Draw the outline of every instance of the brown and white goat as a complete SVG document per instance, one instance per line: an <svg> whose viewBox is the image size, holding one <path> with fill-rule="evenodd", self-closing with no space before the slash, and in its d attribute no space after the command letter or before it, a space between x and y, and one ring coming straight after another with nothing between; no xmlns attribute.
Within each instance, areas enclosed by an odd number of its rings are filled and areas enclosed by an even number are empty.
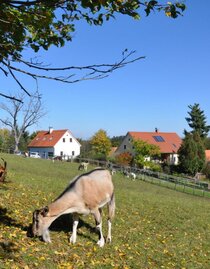
<svg viewBox="0 0 210 269"><path fill-rule="evenodd" d="M81 175L75 178L64 191L57 199L47 206L40 210L35 210L33 214L32 233L35 236L41 236L45 242L51 242L48 228L49 228L52 222L60 216L64 214L73 213L73 227L72 234L70 238L70 243L75 243L77 235L77 228L79 220L79 214L85 214L83 215L92 214L94 217L96 222L96 226L99 232L99 241L96 243L101 247L103 247L105 243L105 240L102 233L102 222L101 209L104 205L108 204L108 229L107 242L111 242L111 222L114 215L115 209L114 188L109 170L98 168L87 173Z"/></svg>
<svg viewBox="0 0 210 269"><path fill-rule="evenodd" d="M0 182L4 182L5 180L5 176L6 178L7 171L6 166L7 168L7 163L2 157L1 159L3 160L4 164L4 166L0 165Z"/></svg>

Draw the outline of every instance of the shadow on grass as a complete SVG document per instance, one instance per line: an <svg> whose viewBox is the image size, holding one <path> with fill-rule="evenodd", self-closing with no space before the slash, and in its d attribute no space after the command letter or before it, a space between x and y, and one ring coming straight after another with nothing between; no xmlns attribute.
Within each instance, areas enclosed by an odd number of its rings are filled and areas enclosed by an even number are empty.
<svg viewBox="0 0 210 269"><path fill-rule="evenodd" d="M17 252L18 252L17 246L12 242L5 240L0 242L0 258L4 260L7 259L14 259L15 261L14 253ZM12 226L17 227L21 229L26 231L27 229L27 227L25 227L18 223L7 215L8 213L8 212L7 208L4 208L0 207L0 224L2 224L6 226Z"/></svg>
<svg viewBox="0 0 210 269"><path fill-rule="evenodd" d="M14 243L7 241L3 241L5 242L0 242L0 255L1 259L5 260L6 259L17 259L14 257L14 253L17 252L18 252L18 250Z"/></svg>
<svg viewBox="0 0 210 269"><path fill-rule="evenodd" d="M66 214L61 216L52 223L50 227L50 231L63 232L64 232L69 235L72 231L73 223L72 214ZM85 228L91 233L99 234L95 227L93 227L89 224L80 218L79 221L77 233L78 235L89 239L90 240L95 241L93 238L80 232L79 230L84 227ZM29 237L33 237L32 232L32 224L30 224L28 228L27 236Z"/></svg>
<svg viewBox="0 0 210 269"><path fill-rule="evenodd" d="M9 190L10 189L6 186L11 183L13 182L11 181L7 181L9 180L2 182L0 182L0 190L5 191Z"/></svg>
<svg viewBox="0 0 210 269"><path fill-rule="evenodd" d="M0 223L6 226L12 226L18 228L19 228L24 231L27 231L28 227L16 222L17 221L8 216L8 212L7 208L0 207Z"/></svg>

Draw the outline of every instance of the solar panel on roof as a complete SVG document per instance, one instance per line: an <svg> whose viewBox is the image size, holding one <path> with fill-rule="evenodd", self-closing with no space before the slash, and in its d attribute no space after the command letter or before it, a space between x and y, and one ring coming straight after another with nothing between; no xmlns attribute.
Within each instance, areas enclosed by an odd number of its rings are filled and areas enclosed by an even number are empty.
<svg viewBox="0 0 210 269"><path fill-rule="evenodd" d="M165 142L164 138L161 136L153 136L153 138L154 138L156 142Z"/></svg>

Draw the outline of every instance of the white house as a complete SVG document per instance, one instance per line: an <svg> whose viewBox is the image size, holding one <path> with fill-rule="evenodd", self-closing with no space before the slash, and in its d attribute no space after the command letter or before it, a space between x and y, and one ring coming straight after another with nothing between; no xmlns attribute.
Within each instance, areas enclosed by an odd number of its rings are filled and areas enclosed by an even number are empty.
<svg viewBox="0 0 210 269"><path fill-rule="evenodd" d="M181 145L182 141L182 140L176 133L172 133L160 132L157 130L154 132L128 132L124 138L121 144L117 149L114 154L116 156L122 153L127 152L134 156L135 154L134 148L132 142L134 140L141 140L145 141L150 144L157 145L160 149L161 158L160 161L162 162L166 162L170 164L178 164L178 156L177 152ZM150 158L148 155L148 160L150 160Z"/></svg>
<svg viewBox="0 0 210 269"><path fill-rule="evenodd" d="M37 133L36 137L32 140L28 146L29 156L31 151L32 152L38 152L41 157L44 158L52 157L56 156L60 156L67 159L70 158L74 158L79 155L80 155L80 149L81 145L78 141L68 129L60 130L54 130L50 127L48 131L41 131Z"/></svg>

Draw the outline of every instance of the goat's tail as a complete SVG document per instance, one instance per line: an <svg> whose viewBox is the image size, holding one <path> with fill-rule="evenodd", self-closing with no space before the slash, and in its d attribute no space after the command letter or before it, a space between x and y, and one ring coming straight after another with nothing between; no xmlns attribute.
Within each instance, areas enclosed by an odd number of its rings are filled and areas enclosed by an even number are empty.
<svg viewBox="0 0 210 269"><path fill-rule="evenodd" d="M115 213L115 198L114 191L111 197L111 199L108 204L108 217L111 221L114 217Z"/></svg>

